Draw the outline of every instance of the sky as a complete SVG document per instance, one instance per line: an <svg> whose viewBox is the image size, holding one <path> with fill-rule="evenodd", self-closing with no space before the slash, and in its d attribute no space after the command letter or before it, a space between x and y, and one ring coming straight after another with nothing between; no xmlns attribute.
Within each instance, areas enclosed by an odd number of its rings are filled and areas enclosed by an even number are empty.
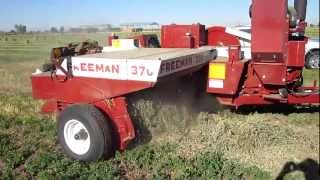
<svg viewBox="0 0 320 180"><path fill-rule="evenodd" d="M181 24L200 23L208 25L236 25L240 24L244 25L249 24L250 20L248 14L248 10L251 0L125 0L35 0L2 0L0 8L0 30L8 30L13 29L14 24L26 24L29 30L41 30L48 29L53 26L58 27L62 26L69 27L76 27L80 25L112 24L117 25L123 23L148 22L157 22L161 24L169 24L174 23ZM308 10L307 19L309 23L319 23L319 0L308 0Z"/></svg>

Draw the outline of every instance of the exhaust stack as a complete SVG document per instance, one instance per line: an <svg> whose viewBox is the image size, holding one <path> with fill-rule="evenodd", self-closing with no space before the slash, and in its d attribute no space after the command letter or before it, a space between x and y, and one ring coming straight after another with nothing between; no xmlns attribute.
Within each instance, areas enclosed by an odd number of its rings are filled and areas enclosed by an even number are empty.
<svg viewBox="0 0 320 180"><path fill-rule="evenodd" d="M307 4L307 0L295 0L294 3L294 8L296 9L297 13L297 17L299 21L305 21L306 19Z"/></svg>

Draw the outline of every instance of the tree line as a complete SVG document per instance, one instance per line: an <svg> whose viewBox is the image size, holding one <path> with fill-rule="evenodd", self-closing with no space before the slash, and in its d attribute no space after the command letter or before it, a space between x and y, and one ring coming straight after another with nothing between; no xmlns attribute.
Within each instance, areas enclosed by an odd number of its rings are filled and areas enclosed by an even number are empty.
<svg viewBox="0 0 320 180"><path fill-rule="evenodd" d="M67 32L64 26L59 27L55 27L53 26L48 30L46 30L42 32L60 33L69 32L78 33L82 32L91 33L101 32L116 31L121 31L121 29L116 27L112 27L103 29L99 29L94 27L78 28L70 28ZM16 24L15 26L14 24L14 30L12 30L8 33L27 33L27 26L25 25L20 24ZM41 31L36 31L39 32Z"/></svg>

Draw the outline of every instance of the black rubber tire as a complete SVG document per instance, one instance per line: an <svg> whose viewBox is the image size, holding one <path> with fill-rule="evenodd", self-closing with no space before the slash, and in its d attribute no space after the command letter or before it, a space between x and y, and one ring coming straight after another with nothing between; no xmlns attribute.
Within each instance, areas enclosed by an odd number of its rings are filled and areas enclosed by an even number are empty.
<svg viewBox="0 0 320 180"><path fill-rule="evenodd" d="M305 58L305 67L308 69L319 69L320 63L320 59L319 61L320 55L320 50L313 50L315 51L311 51L308 53L307 54ZM318 61L318 66L316 67L314 66L312 62L311 63L312 58L315 59L319 60Z"/></svg>
<svg viewBox="0 0 320 180"><path fill-rule="evenodd" d="M103 158L108 158L112 156L114 152L114 148L112 146L111 130L107 120L104 114L98 109L91 105L81 104L79 105L73 105L66 108L59 114L58 119L58 140L64 151L68 156L74 159L88 162L95 161L99 160ZM90 136L90 144L89 149L84 155L79 155L73 152L68 146L65 141L64 132L64 128L67 122L73 119L80 121L84 125L88 132Z"/></svg>

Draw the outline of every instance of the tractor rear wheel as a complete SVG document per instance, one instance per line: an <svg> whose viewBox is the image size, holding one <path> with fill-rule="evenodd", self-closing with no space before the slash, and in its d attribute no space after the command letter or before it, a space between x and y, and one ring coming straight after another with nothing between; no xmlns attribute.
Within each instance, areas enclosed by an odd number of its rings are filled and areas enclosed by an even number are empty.
<svg viewBox="0 0 320 180"><path fill-rule="evenodd" d="M313 50L315 51L310 51L306 56L305 67L308 69L319 69L320 63L320 51L318 50Z"/></svg>
<svg viewBox="0 0 320 180"><path fill-rule="evenodd" d="M95 107L91 105L73 105L66 108L59 114L58 119L58 139L60 144L67 155L74 159L82 161L96 161L102 158L107 158L111 156L114 148L112 147L111 130L109 126L105 116L100 110Z"/></svg>

